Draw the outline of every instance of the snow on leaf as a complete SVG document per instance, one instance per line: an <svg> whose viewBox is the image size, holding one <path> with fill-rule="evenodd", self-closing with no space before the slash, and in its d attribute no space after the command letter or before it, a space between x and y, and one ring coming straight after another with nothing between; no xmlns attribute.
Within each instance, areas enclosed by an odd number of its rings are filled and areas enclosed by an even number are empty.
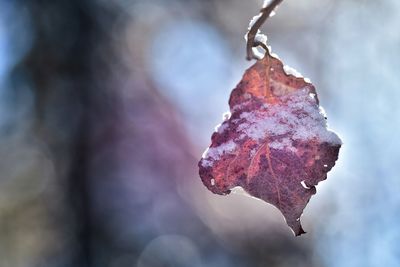
<svg viewBox="0 0 400 267"><path fill-rule="evenodd" d="M240 186L250 195L263 200L273 205L279 209L296 235L304 233L300 223L300 217L311 196L316 193L315 185L327 178L327 174L335 164L342 142L335 133L327 129L326 116L323 110L319 105L317 94L313 85L303 78L289 73L280 60L268 55L256 63L245 72L242 80L232 92L229 101L231 114L224 121L212 136L212 142L209 148L205 152L199 163L199 174L205 186L215 194L229 194L233 188Z"/></svg>

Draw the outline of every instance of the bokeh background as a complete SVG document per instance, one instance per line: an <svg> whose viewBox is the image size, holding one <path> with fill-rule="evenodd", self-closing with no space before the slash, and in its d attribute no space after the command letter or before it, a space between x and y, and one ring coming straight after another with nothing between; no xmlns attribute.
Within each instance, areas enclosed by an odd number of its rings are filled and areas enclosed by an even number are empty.
<svg viewBox="0 0 400 267"><path fill-rule="evenodd" d="M249 21L262 7L262 0L102 0L16 1L0 0L0 267L169 267L304 266L339 267L400 266L400 180L399 173L400 87L400 0L286 0L263 28L273 49L285 62L311 79L317 88L321 103L327 111L330 127L339 133L344 142L338 162L326 180L319 185L301 219L308 234L295 238L275 207L240 194L216 196L206 190L197 174L197 163L223 113L228 110L228 96L251 63L245 60L245 35Z"/></svg>

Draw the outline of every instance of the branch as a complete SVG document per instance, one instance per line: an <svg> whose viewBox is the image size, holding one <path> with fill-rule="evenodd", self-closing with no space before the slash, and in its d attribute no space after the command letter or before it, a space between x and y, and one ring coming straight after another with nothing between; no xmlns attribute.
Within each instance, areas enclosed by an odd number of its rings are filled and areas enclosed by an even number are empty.
<svg viewBox="0 0 400 267"><path fill-rule="evenodd" d="M254 55L253 48L261 45L265 50L264 46L266 46L265 44L263 45L262 46L260 42L256 42L255 39L258 33L260 28L268 18L270 15L274 10L283 0L272 0L269 4L261 9L259 18L258 18L250 28L247 34L247 60L255 59L259 59ZM266 49L267 54L268 53L268 49Z"/></svg>

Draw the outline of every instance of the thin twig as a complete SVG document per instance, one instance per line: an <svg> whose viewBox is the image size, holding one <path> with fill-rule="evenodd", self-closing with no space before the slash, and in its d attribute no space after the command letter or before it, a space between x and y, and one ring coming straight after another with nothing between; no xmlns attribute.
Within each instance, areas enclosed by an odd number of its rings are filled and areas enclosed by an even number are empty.
<svg viewBox="0 0 400 267"><path fill-rule="evenodd" d="M250 28L247 34L247 60L255 59L259 59L254 55L253 51L253 47L261 46L260 42L255 42L256 35L257 35L260 28L268 18L270 15L274 10L283 0L272 0L267 6L262 8L260 12L261 15ZM268 50L266 50L267 52L268 54Z"/></svg>

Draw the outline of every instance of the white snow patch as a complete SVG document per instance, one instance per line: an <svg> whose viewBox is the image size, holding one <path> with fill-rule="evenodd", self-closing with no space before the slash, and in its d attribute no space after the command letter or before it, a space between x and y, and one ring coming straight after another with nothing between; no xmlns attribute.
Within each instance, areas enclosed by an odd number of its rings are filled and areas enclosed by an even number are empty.
<svg viewBox="0 0 400 267"><path fill-rule="evenodd" d="M244 112L240 114L240 120L236 123L239 123L237 130L240 133L239 140L247 137L257 141L264 139L268 137L276 139L275 141L271 142L270 147L277 149L288 149L292 151L296 151L292 144L294 140L300 140L307 141L316 138L321 142L325 142L335 145L343 144L338 136L333 132L327 129L326 116L323 109L318 106L315 97L311 97L310 93L310 89L307 87L280 98L287 103L283 106L279 105L264 105L262 109L251 112Z"/></svg>
<svg viewBox="0 0 400 267"><path fill-rule="evenodd" d="M249 100L247 101L246 101L240 104L238 104L232 107L231 111L234 112L241 109L247 105L250 104L250 100ZM246 96L245 94L245 98L247 98Z"/></svg>
<svg viewBox="0 0 400 267"><path fill-rule="evenodd" d="M202 157L202 158L206 158L206 156L209 150L209 147L203 152Z"/></svg>
<svg viewBox="0 0 400 267"><path fill-rule="evenodd" d="M252 18L249 23L248 30L250 30L261 16L262 16L262 13L261 13L257 15Z"/></svg>
<svg viewBox="0 0 400 267"><path fill-rule="evenodd" d="M283 150L288 150L294 152L298 151L297 150L292 144L292 140L286 137L281 139L275 140L273 142L269 143L269 147L274 149Z"/></svg>
<svg viewBox="0 0 400 267"><path fill-rule="evenodd" d="M219 146L215 147L211 147L207 148L202 157L203 159L202 163L203 167L210 167L212 166L214 161L220 159L222 155L230 153L236 149L237 145L234 141L231 140L225 143L224 143Z"/></svg>
<svg viewBox="0 0 400 267"><path fill-rule="evenodd" d="M259 60L263 59L265 56L266 55L265 52L261 51L264 49L261 50L257 47L253 47L252 50L255 57Z"/></svg>
<svg viewBox="0 0 400 267"><path fill-rule="evenodd" d="M287 65L285 65L283 66L284 72L288 75L292 75L297 78L301 78L307 83L311 83L311 80L309 78L305 78L302 74L295 69Z"/></svg>
<svg viewBox="0 0 400 267"><path fill-rule="evenodd" d="M222 133L228 128L228 123L222 123L218 125L215 127L215 132Z"/></svg>
<svg viewBox="0 0 400 267"><path fill-rule="evenodd" d="M266 35L262 34L261 34L260 30L258 30L254 38L254 41L257 42L263 43L268 49L268 50L271 55L271 46L270 48L267 44L267 41L268 39ZM252 50L257 59L262 59L265 55L265 51L263 54L259 49L258 47L253 47ZM250 29L257 19L254 18L258 17L259 16L255 16L251 22L250 21L249 29L250 31ZM248 36L249 32L247 32L244 37L244 38L247 43L248 39ZM254 23L253 21L254 20Z"/></svg>
<svg viewBox="0 0 400 267"><path fill-rule="evenodd" d="M305 180L304 180L300 182L302 183L300 184L304 187L302 188L309 189L311 188L309 187L305 184Z"/></svg>
<svg viewBox="0 0 400 267"><path fill-rule="evenodd" d="M267 114L263 113L265 112L261 112L255 111L257 112L243 112L240 116L241 119L245 119L246 122L241 124L236 129L244 133L243 137L249 137L254 140L259 140L265 138L266 133L270 134L273 133L274 135L285 134L287 131L287 127L283 124L279 124L278 118L270 116L262 116Z"/></svg>
<svg viewBox="0 0 400 267"><path fill-rule="evenodd" d="M268 39L266 35L264 34L257 34L255 37L255 41L258 42L260 42L266 45L267 47L267 41Z"/></svg>
<svg viewBox="0 0 400 267"><path fill-rule="evenodd" d="M231 116L231 112L230 111L226 111L228 112L223 113L223 119L224 121L228 120Z"/></svg>
<svg viewBox="0 0 400 267"><path fill-rule="evenodd" d="M247 93L246 93L243 95L244 99L248 100L251 99L251 94Z"/></svg>
<svg viewBox="0 0 400 267"><path fill-rule="evenodd" d="M279 60L281 60L277 54L270 52L271 57L273 57ZM269 51L271 51L271 47L267 47L269 48Z"/></svg>
<svg viewBox="0 0 400 267"><path fill-rule="evenodd" d="M223 117L223 122L219 124L216 127L215 125L214 131L219 133L223 133L228 127L228 123L224 123L231 117L231 113L229 111L224 113L223 112L222 119Z"/></svg>
<svg viewBox="0 0 400 267"><path fill-rule="evenodd" d="M269 5L271 4L272 0L264 0L263 4L263 8L265 8ZM275 10L277 8L276 6Z"/></svg>
<svg viewBox="0 0 400 267"><path fill-rule="evenodd" d="M286 74L288 75L292 75L298 78L303 78L302 74L295 69L291 67L287 66L289 65L284 65L283 68Z"/></svg>
<svg viewBox="0 0 400 267"><path fill-rule="evenodd" d="M323 107L320 106L319 109L320 114L324 116L325 119L327 116L326 112Z"/></svg>
<svg viewBox="0 0 400 267"><path fill-rule="evenodd" d="M312 82L310 81L312 80L306 77L304 77L303 80L307 83L311 84Z"/></svg>
<svg viewBox="0 0 400 267"><path fill-rule="evenodd" d="M255 149L254 147L250 152L250 156L252 159L255 155L257 151L256 147Z"/></svg>

